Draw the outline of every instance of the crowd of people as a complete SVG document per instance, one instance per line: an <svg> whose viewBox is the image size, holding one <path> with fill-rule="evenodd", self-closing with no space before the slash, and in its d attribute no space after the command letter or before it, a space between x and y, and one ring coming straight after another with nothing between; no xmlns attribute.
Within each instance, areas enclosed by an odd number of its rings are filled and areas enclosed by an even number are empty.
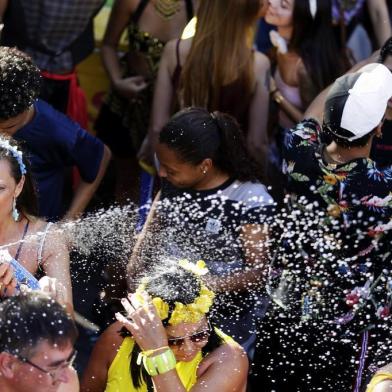
<svg viewBox="0 0 392 392"><path fill-rule="evenodd" d="M77 66L94 51L93 18L105 4L105 0L0 1L1 38L0 66L0 390L5 392L34 391L99 392L151 391L292 392L323 391L384 392L392 389L392 131L392 1L383 0L114 0L100 52L110 85L92 129L88 129L85 94L78 81ZM84 262L74 240L86 216L93 232L95 212L99 210L100 224L110 226L109 211L113 208L121 209L125 220L130 208L135 210L134 230L95 251ZM89 321L84 318L85 294L96 299L89 312L101 314ZM90 264L90 276L75 277L75 262ZM118 44L126 31L128 50L123 54ZM117 242L131 244L129 252L117 251ZM146 204L141 194L154 195ZM143 181L146 170L153 181Z"/></svg>

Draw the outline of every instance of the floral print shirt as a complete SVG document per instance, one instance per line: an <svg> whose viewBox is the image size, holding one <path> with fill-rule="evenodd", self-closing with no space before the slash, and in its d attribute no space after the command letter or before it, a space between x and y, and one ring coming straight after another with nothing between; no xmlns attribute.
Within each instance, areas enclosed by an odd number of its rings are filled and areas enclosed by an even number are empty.
<svg viewBox="0 0 392 392"><path fill-rule="evenodd" d="M375 162L365 158L352 160L344 164L331 164L324 161L323 154L324 144L320 141L321 129L316 120L310 119L302 122L286 134L284 146L283 172L287 175L290 206L282 218L282 257L277 257L271 268L269 290L275 302L289 309L300 309L301 320L320 318L324 323L338 325L356 322L359 330L367 328L379 319L389 318L389 310L392 304L392 283L391 264L392 254L390 249L392 226L392 167L379 169Z"/></svg>

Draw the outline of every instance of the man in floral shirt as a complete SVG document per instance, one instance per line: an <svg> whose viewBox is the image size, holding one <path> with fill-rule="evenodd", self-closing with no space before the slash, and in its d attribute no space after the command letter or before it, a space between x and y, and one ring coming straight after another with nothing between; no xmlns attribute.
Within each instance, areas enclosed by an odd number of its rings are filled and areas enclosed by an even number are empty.
<svg viewBox="0 0 392 392"><path fill-rule="evenodd" d="M389 362L384 352L391 353L389 317L392 298L392 254L390 249L392 226L392 168L379 169L369 156L373 138L379 135L388 100L392 95L392 74L384 65L370 64L354 74L349 74L337 79L330 90L325 103L323 126L313 119L305 120L287 134L283 170L288 179L289 206L275 222L281 228L281 244L271 265L267 287L272 300L272 305L261 327L261 340L258 360L260 368L258 381L269 391L357 391L364 384L363 373L379 357L380 349L385 349L381 359Z"/></svg>

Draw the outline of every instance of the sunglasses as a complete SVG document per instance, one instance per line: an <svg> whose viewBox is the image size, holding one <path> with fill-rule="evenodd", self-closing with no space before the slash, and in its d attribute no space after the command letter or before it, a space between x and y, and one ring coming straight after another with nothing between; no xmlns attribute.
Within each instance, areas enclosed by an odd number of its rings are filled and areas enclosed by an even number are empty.
<svg viewBox="0 0 392 392"><path fill-rule="evenodd" d="M204 341L208 339L211 333L211 327L209 323L208 328L208 329L207 329L194 333L194 334L181 337L173 338L169 338L168 341L169 346L176 347L180 347L185 341L187 339L194 343L199 343Z"/></svg>

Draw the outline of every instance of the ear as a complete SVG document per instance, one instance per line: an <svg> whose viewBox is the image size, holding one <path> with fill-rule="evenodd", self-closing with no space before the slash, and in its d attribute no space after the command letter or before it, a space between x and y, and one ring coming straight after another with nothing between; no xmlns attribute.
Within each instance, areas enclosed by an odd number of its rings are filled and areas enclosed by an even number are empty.
<svg viewBox="0 0 392 392"><path fill-rule="evenodd" d="M22 192L25 181L25 176L23 175L20 180L15 189L14 196L17 198L20 194Z"/></svg>
<svg viewBox="0 0 392 392"><path fill-rule="evenodd" d="M15 374L13 369L13 365L15 361L15 358L10 354L5 352L1 352L0 355L0 375L5 378L11 379L14 378Z"/></svg>
<svg viewBox="0 0 392 392"><path fill-rule="evenodd" d="M204 173L208 173L211 169L213 167L213 163L211 159L210 158L206 158L201 162L199 166L201 171Z"/></svg>

